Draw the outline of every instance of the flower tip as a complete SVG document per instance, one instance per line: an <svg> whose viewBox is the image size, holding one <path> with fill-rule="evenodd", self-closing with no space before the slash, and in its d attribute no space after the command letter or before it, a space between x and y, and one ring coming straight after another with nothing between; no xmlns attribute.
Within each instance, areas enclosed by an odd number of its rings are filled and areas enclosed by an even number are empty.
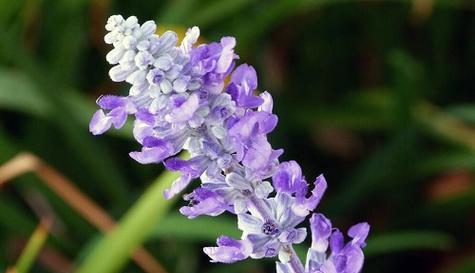
<svg viewBox="0 0 475 273"><path fill-rule="evenodd" d="M163 191L163 195L166 200L170 200L174 195L171 191L170 189L166 189ZM181 208L180 211L181 213Z"/></svg>
<svg viewBox="0 0 475 273"><path fill-rule="evenodd" d="M104 110L98 109L94 114L89 124L89 131L94 135L98 135L102 134L107 131L110 127L112 123L111 119L107 117L103 111Z"/></svg>
<svg viewBox="0 0 475 273"><path fill-rule="evenodd" d="M362 222L351 227L348 231L348 236L349 236L354 239L352 240L353 244L359 245L361 247L365 247L366 245L365 241L369 233L370 227L370 225L366 222Z"/></svg>

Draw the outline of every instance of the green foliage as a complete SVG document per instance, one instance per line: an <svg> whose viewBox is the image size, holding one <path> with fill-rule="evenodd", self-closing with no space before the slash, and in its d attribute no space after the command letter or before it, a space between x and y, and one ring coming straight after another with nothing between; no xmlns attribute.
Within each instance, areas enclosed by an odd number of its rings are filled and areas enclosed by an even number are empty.
<svg viewBox="0 0 475 273"><path fill-rule="evenodd" d="M368 241L368 246L365 250L365 254L368 256L379 255L390 253L397 251L404 251L428 249L443 251L450 249L454 244L454 238L447 234L439 232L427 231L407 231L405 232L394 232L383 235L375 235Z"/></svg>

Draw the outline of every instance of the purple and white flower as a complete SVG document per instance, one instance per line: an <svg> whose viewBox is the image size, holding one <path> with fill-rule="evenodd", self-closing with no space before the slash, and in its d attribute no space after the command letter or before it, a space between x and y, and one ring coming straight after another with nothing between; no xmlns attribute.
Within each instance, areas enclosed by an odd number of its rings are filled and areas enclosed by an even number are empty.
<svg viewBox="0 0 475 273"><path fill-rule="evenodd" d="M203 249L213 262L232 263L248 258L278 257L277 273L358 273L362 268L364 256L362 251L370 226L366 222L351 227L348 232L351 241L344 244L342 233L332 227L331 222L321 214L313 214L309 221L312 234L312 244L308 251L305 267L297 257L292 245L303 242L307 236L306 228L299 226L317 207L327 187L326 179L321 175L311 184L307 183L300 167L295 161L278 162L284 150L272 148L267 135L277 126L278 118L273 112L273 99L268 91L257 94L258 82L256 70L251 65L241 64L235 68L238 57L234 51L236 40L232 37L224 37L218 42L196 45L200 34L199 27L190 27L180 44L176 33L169 31L157 36L155 22L148 21L140 25L135 15L125 19L120 15L114 15L107 20L105 42L114 46L105 59L113 66L108 73L114 82L126 82L130 84L128 95L124 97L107 95L99 98L97 103L101 109L97 110L90 123L89 129L95 136L104 133L112 127L119 129L125 124L129 115L133 116L133 135L141 147L136 151L130 153L130 157L142 164L163 163L167 169L181 174L164 193L166 198L170 198L184 191L193 179L199 179L201 184L183 197L190 203L179 211L190 219L203 215L216 216L226 212L236 215L242 235L239 240L224 236L218 237L217 246ZM185 159L178 156L183 151L187 152L189 158Z"/></svg>

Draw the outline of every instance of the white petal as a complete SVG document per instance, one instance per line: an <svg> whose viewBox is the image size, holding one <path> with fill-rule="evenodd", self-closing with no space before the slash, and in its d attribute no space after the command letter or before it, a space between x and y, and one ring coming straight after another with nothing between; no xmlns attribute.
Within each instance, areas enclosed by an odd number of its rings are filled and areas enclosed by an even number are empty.
<svg viewBox="0 0 475 273"><path fill-rule="evenodd" d="M110 51L106 56L106 60L111 64L117 64L123 56L125 52L125 50L121 47L117 47Z"/></svg>
<svg viewBox="0 0 475 273"><path fill-rule="evenodd" d="M290 253L283 249L285 248L281 248L281 250L279 252L278 256L279 260L283 263L287 263L289 262L291 257L291 253ZM286 272L290 272L292 271L288 271ZM278 269L277 272L279 272Z"/></svg>
<svg viewBox="0 0 475 273"><path fill-rule="evenodd" d="M257 184L257 185L255 188L255 193L258 198L267 198L267 197L270 193L274 191L274 189L271 184L267 181L265 181Z"/></svg>
<svg viewBox="0 0 475 273"><path fill-rule="evenodd" d="M226 175L226 183L232 187L239 190L252 190L252 188L249 181L248 182L245 178L238 174L234 172L232 172Z"/></svg>
<svg viewBox="0 0 475 273"><path fill-rule="evenodd" d="M159 85L162 92L166 94L171 92L173 89L172 84L167 79L163 79L160 83Z"/></svg>
<svg viewBox="0 0 475 273"><path fill-rule="evenodd" d="M258 218L248 214L240 214L236 217L238 217L238 228L247 234L258 234L262 233L262 228L263 222L258 219Z"/></svg>
<svg viewBox="0 0 475 273"><path fill-rule="evenodd" d="M173 83L173 89L178 93L182 93L186 91L187 81L185 78L177 78Z"/></svg>

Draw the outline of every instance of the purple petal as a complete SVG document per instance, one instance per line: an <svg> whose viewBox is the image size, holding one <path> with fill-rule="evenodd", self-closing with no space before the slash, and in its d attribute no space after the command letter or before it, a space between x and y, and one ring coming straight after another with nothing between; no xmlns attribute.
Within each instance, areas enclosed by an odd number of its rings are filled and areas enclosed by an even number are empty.
<svg viewBox="0 0 475 273"><path fill-rule="evenodd" d="M235 38L233 37L223 37L221 40L221 44L223 48L220 56L217 62L215 72L218 73L223 73L227 72L232 63L233 60L235 56L233 48L234 49L236 42Z"/></svg>
<svg viewBox="0 0 475 273"><path fill-rule="evenodd" d="M289 229L282 232L279 236L279 240L282 242L286 243L297 244L302 243L305 239L307 235L307 231L306 228L299 228L297 229Z"/></svg>
<svg viewBox="0 0 475 273"><path fill-rule="evenodd" d="M168 122L174 123L183 122L190 120L199 106L199 99L198 95L194 94L192 94L188 99L179 106L172 110L170 114L166 115L165 118Z"/></svg>
<svg viewBox="0 0 475 273"><path fill-rule="evenodd" d="M246 237L252 245L252 252L250 256L255 259L266 257L276 257L280 250L280 245L281 245L277 239L263 234L250 234Z"/></svg>
<svg viewBox="0 0 475 273"><path fill-rule="evenodd" d="M242 243L239 241L227 236L220 236L217 240L217 245L220 246L228 246L237 247L241 247Z"/></svg>
<svg viewBox="0 0 475 273"><path fill-rule="evenodd" d="M155 122L155 118L153 114L146 110L142 109L135 113L136 118L141 121L143 121L149 124L153 124Z"/></svg>
<svg viewBox="0 0 475 273"><path fill-rule="evenodd" d="M114 126L114 128L118 129L122 127L125 123L128 115L124 108L116 108L106 115L111 117L111 121Z"/></svg>
<svg viewBox="0 0 475 273"><path fill-rule="evenodd" d="M142 164L159 163L165 159L166 158L172 155L172 151L170 149L167 145L161 145L163 146L158 146L150 148L145 147L144 146L140 152L133 152L129 153L130 157L131 157L138 162Z"/></svg>
<svg viewBox="0 0 475 273"><path fill-rule="evenodd" d="M190 219L203 215L215 216L219 215L225 211L226 211L226 207L220 202L217 199L213 198L209 198L204 200L203 200L196 204L192 206L185 206L180 208L180 212L184 215L188 217Z"/></svg>
<svg viewBox="0 0 475 273"><path fill-rule="evenodd" d="M315 209L319 203L325 192L327 187L327 183L326 180L323 175L321 175L317 177L315 182L314 183L315 187L312 191L312 195L308 198L303 201L305 206L307 210L311 211Z"/></svg>
<svg viewBox="0 0 475 273"><path fill-rule="evenodd" d="M258 136L252 144L246 152L242 161L243 165L251 170L255 171L266 168L268 166L270 157L272 153L272 149L265 136Z"/></svg>
<svg viewBox="0 0 475 273"><path fill-rule="evenodd" d="M328 219L322 214L313 214L310 220L310 226L312 233L312 248L319 252L326 252L328 245L328 240L331 235L332 231L332 225L329 219Z"/></svg>
<svg viewBox="0 0 475 273"><path fill-rule="evenodd" d="M276 273L294 273L294 272L288 263L284 264L285 263L276 262Z"/></svg>
<svg viewBox="0 0 475 273"><path fill-rule="evenodd" d="M337 273L337 271L333 263L329 260L328 260L323 263L323 264L320 268L321 273Z"/></svg>
<svg viewBox="0 0 475 273"><path fill-rule="evenodd" d="M169 189L164 190L164 196L166 199L170 199L174 196L179 193L188 186L192 179L191 176L187 175L182 175L174 181Z"/></svg>
<svg viewBox="0 0 475 273"><path fill-rule="evenodd" d="M244 107L247 108L254 108L260 106L265 101L260 97L252 95L241 95L237 101L238 106Z"/></svg>
<svg viewBox="0 0 475 273"><path fill-rule="evenodd" d="M157 138L152 136L145 136L147 137L143 138L142 145L149 148L163 146L167 145L167 142L162 139Z"/></svg>
<svg viewBox="0 0 475 273"><path fill-rule="evenodd" d="M106 116L102 110L97 110L94 114L90 122L89 126L89 130L92 134L97 135L101 134L107 131L110 127L112 123L112 121L110 117Z"/></svg>
<svg viewBox="0 0 475 273"><path fill-rule="evenodd" d="M359 273L363 265L364 259L364 255L360 248L355 246L350 246L345 248L343 252L333 258L333 262L338 272L351 273Z"/></svg>
<svg viewBox="0 0 475 273"><path fill-rule="evenodd" d="M305 197L307 190L307 182L303 179L301 170L299 165L294 161L290 161L288 162L283 162L279 165L279 169L276 174L273 175L272 180L274 186L278 192L285 192L291 194L296 194L297 197Z"/></svg>
<svg viewBox="0 0 475 273"><path fill-rule="evenodd" d="M221 236L217 241L218 247L206 247L202 250L211 258L211 262L232 263L248 258L251 252L252 247L248 241L244 240L235 240L229 237Z"/></svg>
<svg viewBox="0 0 475 273"><path fill-rule="evenodd" d="M238 217L238 228L244 232L250 234L255 233L253 234L258 234L262 232L262 227L264 223L259 219L256 217L249 214L240 214L236 217Z"/></svg>
<svg viewBox="0 0 475 273"><path fill-rule="evenodd" d="M106 95L99 97L96 103L103 109L107 110L111 110L120 107L124 107L126 104L126 98L124 97L109 95Z"/></svg>
<svg viewBox="0 0 475 273"><path fill-rule="evenodd" d="M343 248L344 244L344 240L343 235L339 230L335 230L332 234L330 238L330 245L332 252L336 253L340 252Z"/></svg>
<svg viewBox="0 0 475 273"><path fill-rule="evenodd" d="M178 157L170 158L164 162L165 167L171 171L179 171L190 176L192 178L198 177L207 169L209 161L205 156L197 156L186 161Z"/></svg>
<svg viewBox="0 0 475 273"><path fill-rule="evenodd" d="M236 68L231 77L231 83L239 84L240 85L244 83L248 85L250 90L252 91L256 89L258 84L257 83L257 75L255 69L251 66L247 64L242 64Z"/></svg>
<svg viewBox="0 0 475 273"><path fill-rule="evenodd" d="M271 132L276 126L278 120L276 115L270 114L266 112L249 112L244 116L231 127L229 133L232 136L238 137L243 140L253 137L256 133L263 134L267 134Z"/></svg>
<svg viewBox="0 0 475 273"><path fill-rule="evenodd" d="M353 237L352 244L360 247L364 247L366 246L365 241L368 235L370 227L368 223L364 222L363 222L350 227L348 234L352 239Z"/></svg>

